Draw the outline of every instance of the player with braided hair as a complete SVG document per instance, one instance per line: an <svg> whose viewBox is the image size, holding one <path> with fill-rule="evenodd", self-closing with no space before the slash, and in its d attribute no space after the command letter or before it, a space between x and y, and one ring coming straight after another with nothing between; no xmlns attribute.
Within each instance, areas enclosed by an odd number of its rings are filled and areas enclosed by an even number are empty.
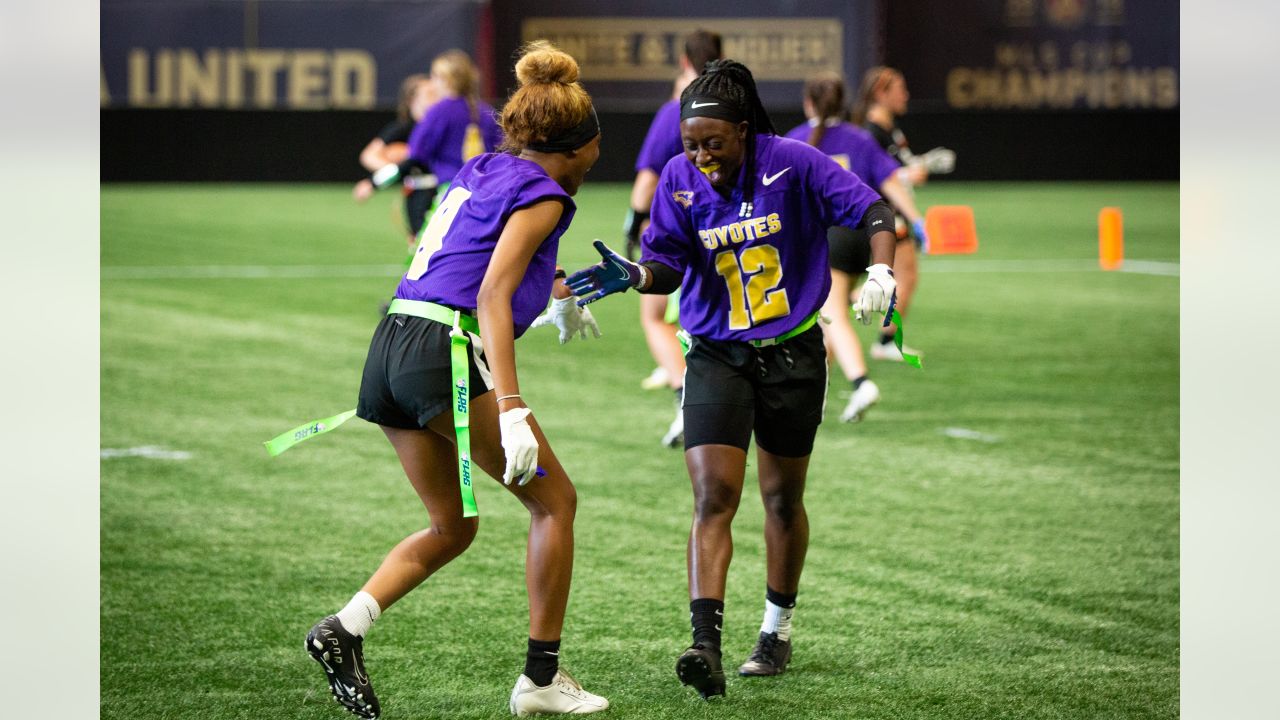
<svg viewBox="0 0 1280 720"><path fill-rule="evenodd" d="M649 295L681 288L680 317L688 335L684 403L686 463L693 486L693 521L687 550L693 644L676 661L677 676L706 699L726 692L721 649L726 579L733 549L731 527L744 487L748 447L754 434L767 549L766 610L754 650L737 671L746 677L783 673L791 656L791 621L810 534L803 499L809 459L824 408L827 383L826 353L817 320L831 286L826 229L835 225L869 230L873 264L856 310L863 323L888 310L894 292L892 211L877 193L820 151L804 143L780 137L760 101L750 69L740 63L723 59L712 64L681 93L680 128L685 153L670 160L661 173L639 264L630 261L596 241L604 261L569 276L569 286L584 304L630 288Z"/></svg>

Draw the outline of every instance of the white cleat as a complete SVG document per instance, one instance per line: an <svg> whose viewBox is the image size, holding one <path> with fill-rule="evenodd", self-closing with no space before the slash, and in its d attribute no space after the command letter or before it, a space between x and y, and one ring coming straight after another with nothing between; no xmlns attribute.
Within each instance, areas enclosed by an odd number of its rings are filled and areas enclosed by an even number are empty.
<svg viewBox="0 0 1280 720"><path fill-rule="evenodd" d="M589 714L607 709L609 705L608 700L584 690L578 682L561 669L557 673L550 684L544 687L538 687L526 676L522 674L513 689L509 705L512 714L521 717L537 714Z"/></svg>
<svg viewBox="0 0 1280 720"><path fill-rule="evenodd" d="M677 408L676 415L667 432L662 439L662 444L666 447L671 448L675 448L683 443L684 427L682 408Z"/></svg>
<svg viewBox="0 0 1280 720"><path fill-rule="evenodd" d="M872 380L867 379L855 390L840 417L841 422L854 423L860 422L868 411L881 398L878 388Z"/></svg>
<svg viewBox="0 0 1280 720"><path fill-rule="evenodd" d="M645 390L654 390L668 387L670 380L669 374L662 366L658 366L644 379L640 383L641 388Z"/></svg>
<svg viewBox="0 0 1280 720"><path fill-rule="evenodd" d="M871 345L869 353L872 359L899 362L903 362L903 354L898 349L894 343L882 343L876 342ZM906 353L919 357L924 356L920 351L904 344L903 349Z"/></svg>

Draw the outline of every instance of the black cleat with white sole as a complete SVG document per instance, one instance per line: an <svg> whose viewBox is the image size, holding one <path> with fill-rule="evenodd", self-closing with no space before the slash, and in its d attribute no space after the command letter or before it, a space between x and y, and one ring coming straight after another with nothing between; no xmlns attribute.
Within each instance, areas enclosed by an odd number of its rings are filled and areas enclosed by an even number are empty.
<svg viewBox="0 0 1280 720"><path fill-rule="evenodd" d="M744 676L775 676L784 672L790 659L792 650L790 640L780 640L776 633L769 633L761 632L754 648L748 659L739 669L739 675Z"/></svg>
<svg viewBox="0 0 1280 720"><path fill-rule="evenodd" d="M682 653L677 662L676 671L682 684L694 687L703 699L725 695L725 676L722 668L721 655L718 648L695 644Z"/></svg>
<svg viewBox="0 0 1280 720"><path fill-rule="evenodd" d="M380 714L380 706L365 670L362 649L363 639L345 630L336 616L331 615L323 619L312 628L306 637L306 650L322 667L334 698L350 712L368 720L376 720Z"/></svg>

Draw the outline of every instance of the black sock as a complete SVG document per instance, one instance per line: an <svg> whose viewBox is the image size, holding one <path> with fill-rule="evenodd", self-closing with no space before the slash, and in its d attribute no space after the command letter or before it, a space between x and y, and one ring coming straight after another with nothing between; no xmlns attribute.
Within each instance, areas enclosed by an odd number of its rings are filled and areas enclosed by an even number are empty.
<svg viewBox="0 0 1280 720"><path fill-rule="evenodd" d="M865 374L856 378L851 381L853 388L855 391L868 379Z"/></svg>
<svg viewBox="0 0 1280 720"><path fill-rule="evenodd" d="M524 674L537 686L544 687L550 684L558 669L558 654L561 640L547 641L537 640L529 638Z"/></svg>
<svg viewBox="0 0 1280 720"><path fill-rule="evenodd" d="M797 593L785 594L777 591L770 587L766 586L766 600L777 606L788 609L796 607Z"/></svg>
<svg viewBox="0 0 1280 720"><path fill-rule="evenodd" d="M893 333L884 334L882 333L879 338L879 343L883 345L884 344L893 344L895 334Z"/></svg>
<svg viewBox="0 0 1280 720"><path fill-rule="evenodd" d="M691 601L690 605L693 636L693 643L719 651L721 642L724 604L723 600L708 598L700 598Z"/></svg>

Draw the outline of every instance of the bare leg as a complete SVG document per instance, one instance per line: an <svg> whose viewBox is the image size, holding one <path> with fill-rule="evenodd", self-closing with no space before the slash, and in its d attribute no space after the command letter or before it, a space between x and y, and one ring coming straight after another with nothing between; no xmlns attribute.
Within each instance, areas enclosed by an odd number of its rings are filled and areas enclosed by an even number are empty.
<svg viewBox="0 0 1280 720"><path fill-rule="evenodd" d="M533 415L528 419L539 444L539 465L547 474L543 477L536 477L523 487L513 484L505 487L518 498L530 513L530 519L526 563L526 581L530 610L530 637L541 640L558 640L561 635L570 587L574 549L573 526L576 509L576 491ZM474 399L471 405L471 435L473 456L478 465L493 478L500 479L506 466L497 418L498 412L494 394L490 392ZM447 424L452 433L450 419Z"/></svg>
<svg viewBox="0 0 1280 720"><path fill-rule="evenodd" d="M834 355L846 379L850 380L867 375L867 369L861 346L850 320L849 312L850 308L849 297L854 277L842 271L831 269L832 287L822 311L822 315L831 320L830 324L823 324L824 340L830 354Z"/></svg>
<svg viewBox="0 0 1280 720"><path fill-rule="evenodd" d="M895 306L902 318L906 319L918 282L918 261L914 241L908 239L897 242L895 251L893 273L897 285ZM889 329L896 330L896 325L890 324Z"/></svg>
<svg viewBox="0 0 1280 720"><path fill-rule="evenodd" d="M809 525L803 499L809 456L798 458L780 457L757 447L760 490L765 511L765 531L767 562L767 581L769 586L780 593L793 594L797 592L809 542Z"/></svg>
<svg viewBox="0 0 1280 720"><path fill-rule="evenodd" d="M640 295L640 315L641 323L650 352L655 361L668 373L670 388L682 388L685 365L682 349L676 335L676 327L664 321L667 304L667 296L657 295Z"/></svg>
<svg viewBox="0 0 1280 720"><path fill-rule="evenodd" d="M430 518L430 527L408 536L393 548L362 589L374 597L383 611L420 584L433 573L463 552L474 539L478 525L478 518L463 518L457 478L457 457L452 443L434 431L408 430L382 426L383 430L393 446L410 481L426 508Z"/></svg>
<svg viewBox="0 0 1280 720"><path fill-rule="evenodd" d="M688 546L688 580L691 599L704 598L724 599L727 574L733 551L731 524L740 502L745 473L746 453L737 447L722 445L700 445L686 451L686 462L692 482L694 495L694 516Z"/></svg>

